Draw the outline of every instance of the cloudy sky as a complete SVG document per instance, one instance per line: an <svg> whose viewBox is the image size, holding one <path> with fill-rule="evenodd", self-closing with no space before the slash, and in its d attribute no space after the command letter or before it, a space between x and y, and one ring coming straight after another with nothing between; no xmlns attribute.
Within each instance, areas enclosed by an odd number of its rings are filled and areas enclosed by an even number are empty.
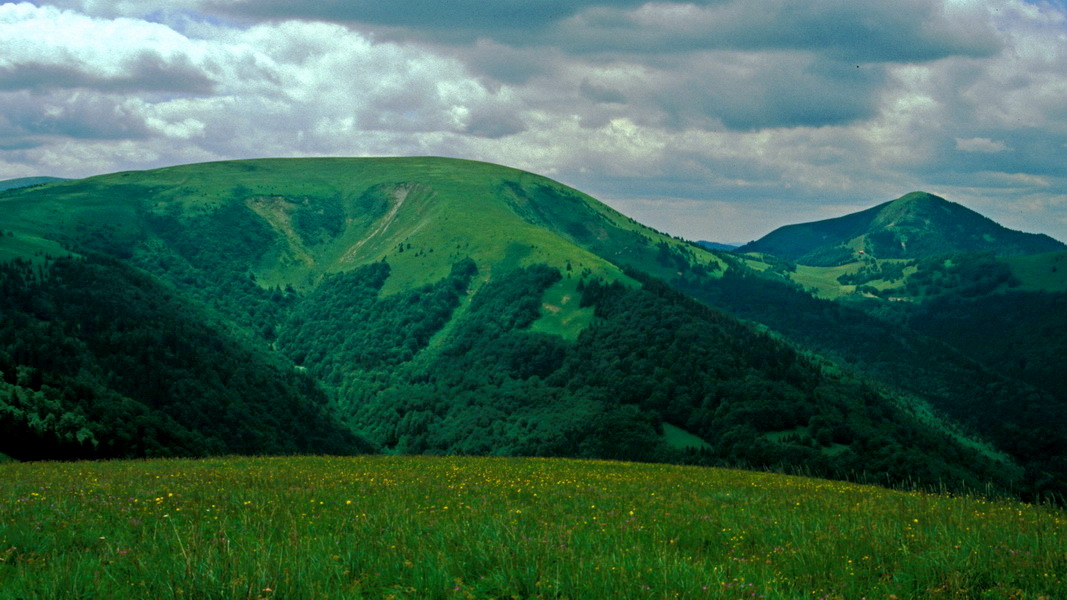
<svg viewBox="0 0 1067 600"><path fill-rule="evenodd" d="M636 219L691 240L748 241L784 224L838 216L921 188L959 202L1014 228L1046 233L1067 241L1067 8L1062 0L697 0L693 2L622 0L55 0L0 5L0 179L37 175L72 177L211 160L273 156L443 155L491 161L542 173L586 191Z"/></svg>

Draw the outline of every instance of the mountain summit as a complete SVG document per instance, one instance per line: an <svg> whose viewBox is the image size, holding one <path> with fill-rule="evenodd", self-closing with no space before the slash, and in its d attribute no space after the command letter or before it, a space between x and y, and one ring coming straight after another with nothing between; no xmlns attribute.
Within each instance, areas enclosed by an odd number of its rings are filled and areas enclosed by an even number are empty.
<svg viewBox="0 0 1067 600"><path fill-rule="evenodd" d="M1007 489L1017 469L1011 459L962 441L949 422L920 418L909 399L833 367L829 361L681 293L671 285L730 292L754 284L741 263L644 227L578 191L542 176L488 163L426 157L386 159L270 159L199 164L47 184L0 192L0 452L21 460L38 459L223 454L380 452L560 456L799 468L828 477L870 472L885 481L955 482L966 489L991 480Z"/></svg>
<svg viewBox="0 0 1067 600"><path fill-rule="evenodd" d="M923 192L912 192L892 201L855 213L836 218L781 227L760 239L741 247L738 252L759 252L771 254L803 264L818 266L832 266L853 262L863 256L878 258L919 258L955 252L988 251L1004 256L1037 254L1067 248L1064 244L1046 235L1025 233L1006 228L974 211L935 195Z"/></svg>

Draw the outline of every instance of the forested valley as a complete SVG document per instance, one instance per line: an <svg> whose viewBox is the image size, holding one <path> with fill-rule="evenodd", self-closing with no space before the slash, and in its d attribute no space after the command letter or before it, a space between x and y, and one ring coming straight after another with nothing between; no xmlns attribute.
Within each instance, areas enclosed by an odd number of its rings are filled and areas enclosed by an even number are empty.
<svg viewBox="0 0 1067 600"><path fill-rule="evenodd" d="M0 452L18 460L243 454L371 453L581 457L768 469L899 486L1004 493L1035 500L1066 492L1067 416L1050 351L1063 344L1058 329L1010 317L1026 311L1056 312L1060 296L938 293L973 287L972 271L1001 286L1003 270L930 259L913 283L930 301L909 306L822 301L784 278L796 265L767 255L762 272L738 255L707 250L649 229L556 182L493 165L434 159L275 160L216 163L58 183L0 193L12 228L0 240L8 258L0 271ZM1004 331L1000 350L982 347L973 314ZM1039 340L1002 367L994 365L1007 345ZM879 277L905 268L889 264L856 277Z"/></svg>

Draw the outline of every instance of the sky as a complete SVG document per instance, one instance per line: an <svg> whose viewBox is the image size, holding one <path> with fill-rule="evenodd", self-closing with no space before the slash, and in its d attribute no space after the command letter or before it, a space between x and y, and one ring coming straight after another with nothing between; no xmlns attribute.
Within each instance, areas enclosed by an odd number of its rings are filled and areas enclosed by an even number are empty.
<svg viewBox="0 0 1067 600"><path fill-rule="evenodd" d="M262 157L439 155L490 161L540 173L583 190L641 222L686 239L743 243L782 225L835 217L922 189L962 204L1015 229L1045 233L1067 242L1067 8L1063 0L703 0L699 1L581 0L56 0L0 4L0 179L41 175L72 177L206 161Z"/></svg>

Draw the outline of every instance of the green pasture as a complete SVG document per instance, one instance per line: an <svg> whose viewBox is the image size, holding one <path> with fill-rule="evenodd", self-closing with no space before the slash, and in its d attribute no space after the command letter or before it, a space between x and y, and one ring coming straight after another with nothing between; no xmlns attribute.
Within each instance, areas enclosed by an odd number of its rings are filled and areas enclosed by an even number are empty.
<svg viewBox="0 0 1067 600"><path fill-rule="evenodd" d="M896 491L838 482L740 471L628 463L534 459L399 457L333 458L297 457L76 463L0 464L0 597L14 599L96 598L121 599L544 599L848 599L1049 599L1067 596L1067 516L1060 510L1011 502Z"/></svg>

